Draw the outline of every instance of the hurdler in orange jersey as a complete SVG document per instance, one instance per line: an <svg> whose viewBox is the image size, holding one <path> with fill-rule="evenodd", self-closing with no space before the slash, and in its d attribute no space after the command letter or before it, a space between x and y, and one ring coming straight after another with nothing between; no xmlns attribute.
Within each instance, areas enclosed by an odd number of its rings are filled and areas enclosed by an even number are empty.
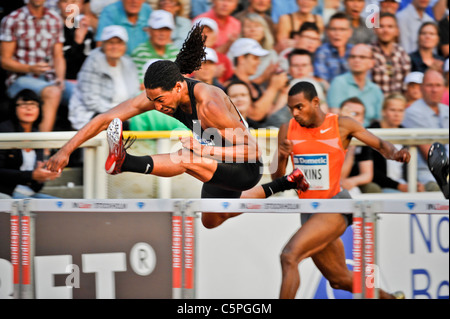
<svg viewBox="0 0 450 319"><path fill-rule="evenodd" d="M287 138L293 142L293 146L291 158L294 167L299 168L303 171L310 185L309 190L305 192L299 192L299 198L331 198L340 192L340 182L341 170L344 160L346 151L342 144L339 131L338 116L335 114L328 113L320 126L313 128L307 128L303 127L294 119L290 120L287 134Z"/></svg>
<svg viewBox="0 0 450 319"><path fill-rule="evenodd" d="M313 85L308 82L299 82L289 90L288 106L294 118L280 127L278 137L277 167L272 175L273 179L284 176L289 159L293 161L294 166L301 169L304 173L310 185L309 189L299 194L299 198L315 198L319 199L340 198L349 198L348 192L340 190L340 175L346 152L352 138L356 138L382 154L385 158L402 162L409 162L411 156L406 149L398 150L390 143L379 138L367 130L353 118L324 113L320 108L320 101ZM340 237L351 223L351 214L329 213L318 213L308 215L302 213L302 225L291 238L283 249L281 254L282 280L280 292L280 298L295 298L300 284L299 263L310 256L317 267L329 282L332 288L352 291L353 285L353 276L346 264L344 247ZM393 299L402 294L390 294L379 288L379 296L383 299Z"/></svg>

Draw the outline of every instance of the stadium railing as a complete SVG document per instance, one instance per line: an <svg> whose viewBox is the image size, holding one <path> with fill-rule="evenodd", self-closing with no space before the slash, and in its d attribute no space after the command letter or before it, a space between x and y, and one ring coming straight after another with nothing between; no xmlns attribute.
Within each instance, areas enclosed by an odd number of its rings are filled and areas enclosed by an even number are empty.
<svg viewBox="0 0 450 319"><path fill-rule="evenodd" d="M449 144L449 129L369 129L372 133L394 144L401 144L409 147L411 158L407 171L408 177L409 192L416 193L417 177L417 159L419 155L417 145L437 143ZM84 148L83 173L84 184L83 195L85 199L108 199L107 184L107 175L104 169L104 163L108 150L105 132L102 132L80 146ZM42 132L40 133L0 133L0 149L46 148L55 149L61 148L76 132ZM166 153L171 151L173 141L178 140L179 136L191 134L187 131L126 131L123 136L134 135L140 140L157 140L157 153ZM171 179L158 179L159 186L158 197L163 198L172 198L172 192ZM261 129L252 130L252 134L259 139L267 139L276 141L279 129ZM357 140L353 139L351 145L364 145Z"/></svg>

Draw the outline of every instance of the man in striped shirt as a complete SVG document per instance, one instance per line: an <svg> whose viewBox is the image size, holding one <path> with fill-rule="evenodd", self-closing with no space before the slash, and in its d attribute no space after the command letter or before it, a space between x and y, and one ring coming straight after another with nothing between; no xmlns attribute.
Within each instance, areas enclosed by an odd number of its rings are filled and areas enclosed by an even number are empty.
<svg viewBox="0 0 450 319"><path fill-rule="evenodd" d="M43 99L42 114L42 120L40 126L40 131L52 131L56 120L57 111L66 88L69 84L65 81L66 63L63 53L63 46L64 40L62 19L55 13L44 6L46 0L30 0L26 5L11 13L2 20L0 30L1 52L1 67L8 71L7 86L7 95L12 98L23 89L31 89Z"/></svg>
<svg viewBox="0 0 450 319"><path fill-rule="evenodd" d="M149 61L154 59L174 61L179 51L173 44L171 39L172 31L176 28L172 14L163 10L155 10L150 16L148 23L148 31L150 39L146 42L141 44L133 50L131 56L138 70L139 78L143 79L146 71L143 66Z"/></svg>

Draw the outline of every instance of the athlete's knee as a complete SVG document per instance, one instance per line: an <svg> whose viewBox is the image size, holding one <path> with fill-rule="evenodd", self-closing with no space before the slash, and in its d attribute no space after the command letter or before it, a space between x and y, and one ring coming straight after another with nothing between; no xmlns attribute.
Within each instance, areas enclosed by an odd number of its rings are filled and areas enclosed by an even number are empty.
<svg viewBox="0 0 450 319"><path fill-rule="evenodd" d="M212 229L217 227L221 225L225 220L216 214L210 213L202 213L202 218L201 218L203 226L208 229Z"/></svg>
<svg viewBox="0 0 450 319"><path fill-rule="evenodd" d="M219 226L223 223L230 218L236 217L237 216L241 214L242 213L203 213L202 216L202 224L203 224L205 228L210 229L215 228Z"/></svg>
<svg viewBox="0 0 450 319"><path fill-rule="evenodd" d="M184 148L183 148L174 153L171 153L171 158L172 162L185 169L187 169L194 163L196 163L196 159L198 159L193 155L195 154L188 149Z"/></svg>
<svg viewBox="0 0 450 319"><path fill-rule="evenodd" d="M299 254L293 252L290 248L286 247L285 247L280 255L280 260L282 267L297 267L301 260L301 257L297 255Z"/></svg>
<svg viewBox="0 0 450 319"><path fill-rule="evenodd" d="M351 291L352 287L352 280L351 275L341 274L342 275L328 276L327 280L328 280L330 285L333 289L337 289Z"/></svg>

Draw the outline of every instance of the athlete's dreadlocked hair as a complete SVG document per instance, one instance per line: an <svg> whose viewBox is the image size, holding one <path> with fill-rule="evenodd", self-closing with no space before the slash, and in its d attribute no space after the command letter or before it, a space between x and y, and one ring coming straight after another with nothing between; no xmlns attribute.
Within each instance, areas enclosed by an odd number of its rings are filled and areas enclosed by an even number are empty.
<svg viewBox="0 0 450 319"><path fill-rule="evenodd" d="M203 34L203 26L196 24L189 33L179 53L178 54L175 62L166 60L162 61L157 61L150 65L145 74L144 81L144 85L146 89L151 89L160 88L164 91L169 91L173 89L177 82L184 81L183 75L188 74L200 69L206 55L205 50L205 42L206 38Z"/></svg>

